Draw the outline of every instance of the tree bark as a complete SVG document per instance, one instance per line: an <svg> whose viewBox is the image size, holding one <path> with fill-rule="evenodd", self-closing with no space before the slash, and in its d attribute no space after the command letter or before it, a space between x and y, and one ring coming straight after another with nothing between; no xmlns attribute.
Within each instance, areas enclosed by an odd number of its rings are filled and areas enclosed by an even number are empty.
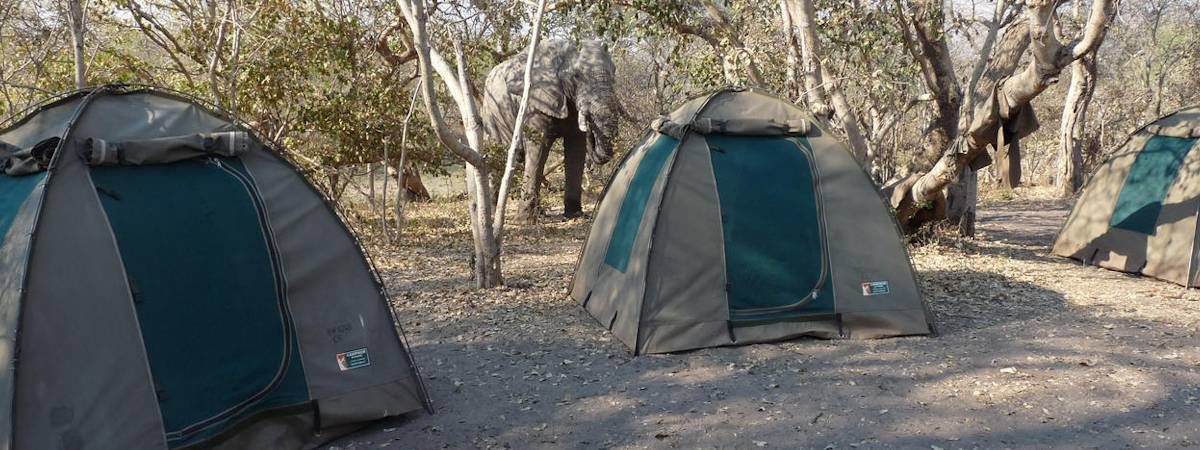
<svg viewBox="0 0 1200 450"><path fill-rule="evenodd" d="M81 89L87 87L86 72L85 37L85 18L82 0L67 0L67 6L68 18L72 40L74 71L74 81L76 89Z"/></svg>
<svg viewBox="0 0 1200 450"><path fill-rule="evenodd" d="M1092 53L1072 63L1072 80L1064 104L1061 122L1057 175L1055 182L1059 195L1064 198L1072 196L1082 184L1083 151L1086 144L1085 131L1087 112L1096 87L1097 64L1096 55Z"/></svg>

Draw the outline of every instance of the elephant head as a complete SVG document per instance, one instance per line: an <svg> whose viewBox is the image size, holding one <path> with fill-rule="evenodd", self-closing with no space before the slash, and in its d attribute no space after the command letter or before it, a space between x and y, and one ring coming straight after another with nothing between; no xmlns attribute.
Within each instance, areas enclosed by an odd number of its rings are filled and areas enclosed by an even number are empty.
<svg viewBox="0 0 1200 450"><path fill-rule="evenodd" d="M578 48L569 41L556 39L543 42L539 45L534 60L526 130L549 134L556 121L569 119L572 109L577 113L577 127L587 135L587 159L593 165L603 164L611 159L621 110L614 93L615 67L605 45L598 41L585 41ZM481 112L486 132L495 140L506 143L511 135L524 86L525 55L521 54L502 62L491 70L487 78Z"/></svg>
<svg viewBox="0 0 1200 450"><path fill-rule="evenodd" d="M575 106L578 112L578 128L587 134L587 156L589 163L594 166L606 163L613 157L613 142L618 131L620 106L616 98L614 90L615 67L605 46L600 41L586 41L581 46L571 67L573 77Z"/></svg>

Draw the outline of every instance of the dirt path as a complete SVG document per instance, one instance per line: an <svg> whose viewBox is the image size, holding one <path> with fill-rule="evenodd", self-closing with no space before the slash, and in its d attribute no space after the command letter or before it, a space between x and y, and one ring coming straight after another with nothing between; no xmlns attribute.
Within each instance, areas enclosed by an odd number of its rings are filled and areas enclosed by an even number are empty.
<svg viewBox="0 0 1200 450"><path fill-rule="evenodd" d="M1200 340L1200 295L1169 284L1082 266L1047 254L1048 246L1065 215L1065 206L1051 202L1009 202L980 210L980 239L925 246L913 251L914 262L942 334L938 337L859 341L800 340L788 342L634 358L564 294L587 226L582 220L515 229L507 261L507 277L516 287L483 292L466 289L467 229L450 218L461 205L445 205L416 211L408 242L425 242L400 248L384 263L411 343L438 412L385 422L334 443L330 449L407 448L915 448L919 449L996 448L1200 448Z"/></svg>
<svg viewBox="0 0 1200 450"><path fill-rule="evenodd" d="M1016 200L1007 202L986 204L978 211L977 226L981 239L1022 244L1028 250L1036 252L1051 247L1055 238L1070 212L1070 202L1058 200Z"/></svg>

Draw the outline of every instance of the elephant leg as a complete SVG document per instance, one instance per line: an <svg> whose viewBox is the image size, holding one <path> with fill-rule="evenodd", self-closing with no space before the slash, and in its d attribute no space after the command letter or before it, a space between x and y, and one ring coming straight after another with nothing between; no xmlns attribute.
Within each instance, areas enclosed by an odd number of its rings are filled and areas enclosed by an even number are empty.
<svg viewBox="0 0 1200 450"><path fill-rule="evenodd" d="M525 150L525 173L523 181L523 197L518 210L518 221L530 224L536 223L540 210L540 194L541 180L546 160L551 146L555 140L546 138L539 141L526 141Z"/></svg>
<svg viewBox="0 0 1200 450"><path fill-rule="evenodd" d="M573 133L564 139L564 161L563 165L565 174L563 201L564 205L564 217L571 218L582 216L582 189L583 175L585 167L587 150L586 135L579 133Z"/></svg>

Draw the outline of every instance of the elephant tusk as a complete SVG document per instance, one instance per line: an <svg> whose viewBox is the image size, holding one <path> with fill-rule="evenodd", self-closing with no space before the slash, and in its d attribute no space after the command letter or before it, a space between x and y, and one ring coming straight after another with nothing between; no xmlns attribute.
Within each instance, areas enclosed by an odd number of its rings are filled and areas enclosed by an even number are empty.
<svg viewBox="0 0 1200 450"><path fill-rule="evenodd" d="M579 130L585 133L589 131L588 118L586 114L579 114L578 124Z"/></svg>

